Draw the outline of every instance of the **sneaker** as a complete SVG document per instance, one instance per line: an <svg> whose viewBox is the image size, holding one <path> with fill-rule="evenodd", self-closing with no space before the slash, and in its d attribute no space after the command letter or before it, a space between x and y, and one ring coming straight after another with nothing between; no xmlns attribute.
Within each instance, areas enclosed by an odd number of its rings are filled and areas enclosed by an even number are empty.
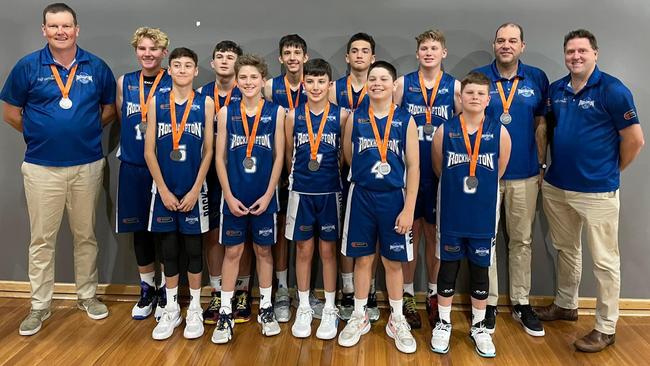
<svg viewBox="0 0 650 366"><path fill-rule="evenodd" d="M445 354L449 351L449 346L451 333L452 329L452 325L443 320L438 320L432 332L432 336L431 340L430 345L431 350L436 353Z"/></svg>
<svg viewBox="0 0 650 366"><path fill-rule="evenodd" d="M152 335L153 340L163 340L167 339L172 336L174 329L179 326L182 322L182 318L180 313L180 309L170 309L165 307L162 312L161 318L156 326L153 330Z"/></svg>
<svg viewBox="0 0 650 366"><path fill-rule="evenodd" d="M418 329L422 326L421 322L421 318L418 312L416 305L415 297L412 295L404 292L403 297L403 313L409 325L414 329Z"/></svg>
<svg viewBox="0 0 650 366"><path fill-rule="evenodd" d="M299 307L296 312L294 323L291 329L293 336L297 338L308 338L311 334L311 324L313 317L314 312L311 308L307 308Z"/></svg>
<svg viewBox="0 0 650 366"><path fill-rule="evenodd" d="M395 320L392 315L391 315L385 329L388 336L394 339L396 347L400 352L409 354L415 352L417 348L417 344L411 332L410 326L403 315L399 320Z"/></svg>
<svg viewBox="0 0 650 366"><path fill-rule="evenodd" d="M380 316L380 311L378 307L376 296L376 292L371 292L368 296L368 301L366 306L369 319L370 322L373 323L379 320ZM352 308L354 308L354 297L353 300L353 304Z"/></svg>
<svg viewBox="0 0 650 366"><path fill-rule="evenodd" d="M262 334L268 337L273 336L279 334L281 330L275 315L274 307L272 306L266 308L260 308L258 317L257 318L258 323L261 325L261 330Z"/></svg>
<svg viewBox="0 0 650 366"><path fill-rule="evenodd" d="M496 316L498 312L498 311L496 306L487 305L486 309L485 318L484 322L486 330L489 334L494 334L495 330L496 320Z"/></svg>
<svg viewBox="0 0 650 366"><path fill-rule="evenodd" d="M221 291L211 291L211 298L207 308L203 313L203 320L205 324L216 324L219 318L219 310L221 306Z"/></svg>
<svg viewBox="0 0 650 366"><path fill-rule="evenodd" d="M361 336L369 332L371 327L369 319L367 313L359 314L353 312L351 316L346 325L339 335L338 340L339 345L346 347L351 347L355 345L359 342Z"/></svg>
<svg viewBox="0 0 650 366"><path fill-rule="evenodd" d="M427 297L426 302L426 308L428 321L431 327L433 328L435 327L438 320L439 315L438 314L438 303L437 296L434 294L433 296Z"/></svg>
<svg viewBox="0 0 650 366"><path fill-rule="evenodd" d="M338 309L334 308L324 308L323 311L319 326L316 333L316 337L320 339L326 340L330 340L336 337L338 329L339 319Z"/></svg>
<svg viewBox="0 0 650 366"><path fill-rule="evenodd" d="M41 328L43 322L51 316L51 313L49 309L37 310L32 309L27 317L21 322L19 330L19 334L23 336L28 336L36 334Z"/></svg>
<svg viewBox="0 0 650 366"><path fill-rule="evenodd" d="M275 310L275 317L278 322L288 322L291 317L291 311L290 309L291 303L288 291L288 289L283 287L276 290L273 307Z"/></svg>
<svg viewBox="0 0 650 366"><path fill-rule="evenodd" d="M142 320L147 318L152 313L156 303L156 292L155 287L151 286L145 282L143 280L140 284L141 289L140 294L140 300L136 303L132 309L132 318L136 320Z"/></svg>
<svg viewBox="0 0 650 366"><path fill-rule="evenodd" d="M98 320L106 318L109 314L107 306L100 301L96 296L91 298L78 300L77 305L79 309L84 310L91 319Z"/></svg>
<svg viewBox="0 0 650 366"><path fill-rule="evenodd" d="M166 286L161 286L163 287L158 288L156 292L157 302L155 311L154 316L156 321L158 322L162 316L163 313L167 303L166 292Z"/></svg>
<svg viewBox="0 0 650 366"><path fill-rule="evenodd" d="M496 356L496 351L491 336L489 332L485 326L485 322L482 321L478 323L473 325L470 330L470 336L473 341L475 345L475 350L481 357L492 358Z"/></svg>
<svg viewBox="0 0 650 366"><path fill-rule="evenodd" d="M234 319L235 323L244 323L250 321L251 317L251 303L250 296L248 292L249 291L239 290L235 293Z"/></svg>
<svg viewBox="0 0 650 366"><path fill-rule="evenodd" d="M194 339L198 338L202 336L204 332L204 328L203 324L204 320L202 314L202 309L199 307L195 309L187 308L185 323L186 323L183 335L187 339Z"/></svg>
<svg viewBox="0 0 650 366"><path fill-rule="evenodd" d="M324 307L324 303L318 298L315 295L313 291L310 291L309 301L311 309L313 310L313 317L317 319L321 319L322 313Z"/></svg>
<svg viewBox="0 0 650 366"><path fill-rule="evenodd" d="M525 332L530 335L540 337L546 335L542 324L535 313L530 305L514 305L512 314L513 318L521 324Z"/></svg>
<svg viewBox="0 0 650 366"><path fill-rule="evenodd" d="M233 328L235 323L233 319L233 314L231 313L226 314L222 312L223 313L219 313L215 329L212 336L211 341L216 344L223 344L228 343L232 339L233 335Z"/></svg>
<svg viewBox="0 0 650 366"><path fill-rule="evenodd" d="M349 320L354 310L354 293L342 293L341 301L339 307L339 314L341 319L346 321ZM370 302L370 297L369 300Z"/></svg>

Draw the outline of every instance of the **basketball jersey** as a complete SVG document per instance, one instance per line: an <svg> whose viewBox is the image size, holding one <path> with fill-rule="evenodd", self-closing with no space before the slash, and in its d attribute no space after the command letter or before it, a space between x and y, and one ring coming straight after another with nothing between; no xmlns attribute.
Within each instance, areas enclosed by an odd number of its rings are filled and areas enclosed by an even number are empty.
<svg viewBox="0 0 650 366"><path fill-rule="evenodd" d="M215 105L217 105L217 101L215 99L214 93L214 89L215 81L212 81L201 87L201 93L212 98L215 101ZM236 86L232 89L229 103L239 103L241 100L241 90ZM218 96L218 104L220 107L224 107L227 99L227 95L223 96ZM219 111L215 111L215 123L216 121L216 116ZM216 124L214 131L216 135L217 129L216 131Z"/></svg>
<svg viewBox="0 0 650 366"><path fill-rule="evenodd" d="M170 156L173 146L169 92L161 92L156 97L156 142L157 160L165 183L170 191L178 197L185 195L193 186L197 177L203 155L203 142L205 123L205 96L195 92L194 99L191 106L187 106L187 102L176 104L176 121L179 128L185 109L191 108L185 127L178 146L181 153L181 159L177 161L172 160Z"/></svg>
<svg viewBox="0 0 650 366"><path fill-rule="evenodd" d="M401 106L409 111L413 117L417 126L418 131L420 164L420 182L430 182L435 180L436 178L432 168L432 146L433 134L427 136L424 132L424 127L426 123L426 110L428 106L423 98L419 82L418 72L417 70L408 74L404 75L404 81L403 96ZM455 77L443 72L431 112L432 117L431 122L434 127L434 132L444 122L450 119L456 114L454 100ZM433 88L427 89L427 95L429 100L432 98Z"/></svg>
<svg viewBox="0 0 650 366"><path fill-rule="evenodd" d="M335 81L336 99L337 105L342 108L352 111L353 109L349 102L347 88L347 80L348 76L347 75ZM352 86L352 97L354 106L358 108L362 105L367 104L369 99L367 95L365 95L359 106L359 99L363 88L357 91L356 92Z"/></svg>
<svg viewBox="0 0 650 366"><path fill-rule="evenodd" d="M288 110L289 108L289 100L288 100L284 82L284 75L280 75L272 79L272 99L273 103L281 106ZM306 103L307 99L306 91L304 87L301 82L300 87L296 90L291 90L291 99L294 103L299 92L300 96L298 102L298 106L294 105L294 109L295 108Z"/></svg>
<svg viewBox="0 0 650 366"><path fill-rule="evenodd" d="M387 151L387 161L390 165L391 169L389 174L383 176L379 171L379 166L382 162L368 112L370 104L366 103L353 113L352 142L352 159L349 177L349 181L369 190L386 191L404 188L406 179L405 158L405 148L408 124L411 117L407 110L400 107L395 108ZM383 139L388 116L381 118L375 118L380 137Z"/></svg>
<svg viewBox="0 0 650 366"><path fill-rule="evenodd" d="M251 154L254 164L251 168L245 168L242 163L246 157L246 153L248 141L242 122L240 107L241 102L237 103L230 103L227 109L226 136L227 146L227 172L228 180L232 194L248 208L266 192L271 176L274 159L275 137L277 113L279 106L266 100L264 104ZM267 209L270 214L278 211L277 199L275 194ZM246 116L250 132L252 132L255 116ZM222 214L231 214L227 204L222 202Z"/></svg>
<svg viewBox="0 0 650 366"><path fill-rule="evenodd" d="M144 155L144 141L145 134L141 132L138 127L141 121L141 111L139 91L139 81L141 70L133 72L124 75L122 89L122 99L121 112L122 116L120 128L120 145L116 155L120 160L128 163L142 166L146 166ZM172 80L166 70L159 82L155 95L161 92L168 92L171 90ZM153 83L144 81L144 91L145 101L148 96Z"/></svg>
<svg viewBox="0 0 650 366"><path fill-rule="evenodd" d="M499 175L498 177L498 166L501 124L498 120L487 117L484 122L481 142L478 157L476 176L479 182L476 188L470 189L466 187L465 180L469 175L470 158L467 152L459 119L457 116L444 124L444 129L442 157L442 170L440 179L439 198L440 230L441 234L466 238L493 238L495 233ZM474 148L477 133L469 135L470 145Z"/></svg>
<svg viewBox="0 0 650 366"><path fill-rule="evenodd" d="M341 109L337 106L330 103L330 108L317 153L317 160L320 164L318 171L310 171L308 165L311 158L311 153L308 130L306 121L304 104L295 109L293 140L293 150L292 167L289 178L289 190L301 193L329 193L341 191L340 170L340 146L341 126L340 119ZM323 114L316 115L310 112L314 139L316 139Z"/></svg>

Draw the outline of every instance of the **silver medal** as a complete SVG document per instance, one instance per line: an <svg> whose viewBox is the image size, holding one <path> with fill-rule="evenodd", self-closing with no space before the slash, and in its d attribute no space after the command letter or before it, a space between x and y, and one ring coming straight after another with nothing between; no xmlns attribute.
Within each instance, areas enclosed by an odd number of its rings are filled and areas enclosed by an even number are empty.
<svg viewBox="0 0 650 366"><path fill-rule="evenodd" d="M140 122L138 125L138 129L143 135L146 132L147 128L147 126L145 122Z"/></svg>
<svg viewBox="0 0 650 366"><path fill-rule="evenodd" d="M244 168L248 169L252 169L253 168L255 164L253 159L251 157L247 157L243 160L243 164Z"/></svg>
<svg viewBox="0 0 650 366"><path fill-rule="evenodd" d="M511 123L512 121L512 117L509 113L505 113L505 111L500 117L500 122L505 125L507 125Z"/></svg>
<svg viewBox="0 0 650 366"><path fill-rule="evenodd" d="M320 163L316 160L315 159L311 159L308 164L308 169L313 172L314 172L318 171L320 167Z"/></svg>
<svg viewBox="0 0 650 366"><path fill-rule="evenodd" d="M61 98L59 102L59 106L63 109L67 110L71 108L73 104L70 98Z"/></svg>
<svg viewBox="0 0 650 366"><path fill-rule="evenodd" d="M476 176L468 176L466 180L466 185L468 189L473 189L477 188L479 182Z"/></svg>
<svg viewBox="0 0 650 366"><path fill-rule="evenodd" d="M429 123L428 123L424 125L423 130L426 135L431 135L433 134L435 129L433 125Z"/></svg>
<svg viewBox="0 0 650 366"><path fill-rule="evenodd" d="M176 161L180 161L182 158L182 153L180 149L174 149L170 152L170 156L171 160Z"/></svg>
<svg viewBox="0 0 650 366"><path fill-rule="evenodd" d="M391 171L391 167L389 163L387 162L381 162L378 167L378 170L380 174L385 176L389 174Z"/></svg>

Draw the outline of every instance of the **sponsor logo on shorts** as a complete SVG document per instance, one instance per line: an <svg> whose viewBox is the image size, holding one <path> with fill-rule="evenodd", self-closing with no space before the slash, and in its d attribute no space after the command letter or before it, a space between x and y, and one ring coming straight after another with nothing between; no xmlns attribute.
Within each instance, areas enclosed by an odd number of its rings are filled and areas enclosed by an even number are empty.
<svg viewBox="0 0 650 366"><path fill-rule="evenodd" d="M199 222L199 218L197 217L186 217L185 220L185 222L191 225L195 224Z"/></svg>
<svg viewBox="0 0 650 366"><path fill-rule="evenodd" d="M625 112L624 117L625 120L630 120L637 117L637 115L634 109Z"/></svg>
<svg viewBox="0 0 650 366"><path fill-rule="evenodd" d="M156 220L159 223L170 223L174 221L174 218L172 217L157 217Z"/></svg>
<svg viewBox="0 0 650 366"><path fill-rule="evenodd" d="M139 218L137 217L132 217L130 218L126 218L122 219L122 223L125 224L136 224L140 222Z"/></svg>
<svg viewBox="0 0 650 366"><path fill-rule="evenodd" d="M301 225L299 228L300 231L307 232L312 231L313 228L312 225Z"/></svg>
<svg viewBox="0 0 650 366"><path fill-rule="evenodd" d="M451 253L456 253L460 252L461 248L460 246L446 245L444 245L444 251Z"/></svg>
<svg viewBox="0 0 650 366"><path fill-rule="evenodd" d="M266 237L272 235L273 233L273 229L271 228L263 228L258 231L258 235Z"/></svg>
<svg viewBox="0 0 650 366"><path fill-rule="evenodd" d="M405 249L403 244L398 243L394 243L389 246L390 251L399 252Z"/></svg>
<svg viewBox="0 0 650 366"><path fill-rule="evenodd" d="M331 232L335 230L336 228L334 224L329 224L331 225L325 225L321 226L321 231L326 232Z"/></svg>
<svg viewBox="0 0 650 366"><path fill-rule="evenodd" d="M365 242L352 242L351 245L351 247L356 248L363 248L368 247L368 244Z"/></svg>
<svg viewBox="0 0 650 366"><path fill-rule="evenodd" d="M233 237L237 237L242 235L242 232L237 230L226 230L226 236Z"/></svg>
<svg viewBox="0 0 650 366"><path fill-rule="evenodd" d="M474 253L481 257L486 256L490 254L490 248L477 248Z"/></svg>

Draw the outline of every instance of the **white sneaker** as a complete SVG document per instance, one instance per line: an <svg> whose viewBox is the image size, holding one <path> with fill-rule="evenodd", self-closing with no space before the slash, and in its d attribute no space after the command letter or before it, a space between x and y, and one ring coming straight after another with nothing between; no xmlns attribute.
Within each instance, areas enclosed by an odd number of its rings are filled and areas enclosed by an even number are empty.
<svg viewBox="0 0 650 366"><path fill-rule="evenodd" d="M275 317L278 322L288 322L291 317L291 309L290 311L291 304L291 300L287 288L282 287L277 289L275 294L273 306L275 310Z"/></svg>
<svg viewBox="0 0 650 366"><path fill-rule="evenodd" d="M194 339L198 338L202 336L204 332L203 320L202 311L203 311L200 307L197 309L192 309L188 308L186 315L186 324L183 335L187 339Z"/></svg>
<svg viewBox="0 0 650 366"><path fill-rule="evenodd" d="M414 353L417 348L417 344L411 333L411 329L404 316L399 319L396 319L391 315L385 329L388 336L394 339L397 349L404 353Z"/></svg>
<svg viewBox="0 0 650 366"><path fill-rule="evenodd" d="M160 320L156 326L153 330L152 335L153 340L163 340L167 339L172 336L174 329L180 325L182 321L182 318L180 313L180 309L170 309L169 306L164 309Z"/></svg>
<svg viewBox="0 0 650 366"><path fill-rule="evenodd" d="M308 338L311 334L311 325L313 317L313 310L310 308L305 308L299 307L297 310L296 315L293 326L291 328L293 336L297 338Z"/></svg>
<svg viewBox="0 0 650 366"><path fill-rule="evenodd" d="M259 308L259 314L257 318L258 322L261 326L261 330L262 334L269 337L279 334L281 330L277 320L275 314L273 306L263 309Z"/></svg>
<svg viewBox="0 0 650 366"><path fill-rule="evenodd" d="M445 354L449 351L449 345L452 328L451 323L448 323L443 320L438 320L432 332L432 337L430 343L431 350L436 353Z"/></svg>
<svg viewBox="0 0 650 366"><path fill-rule="evenodd" d="M470 330L470 335L475 345L475 350L480 356L488 358L492 358L496 356L496 350L492 340L491 336L488 332L483 321L473 325Z"/></svg>
<svg viewBox="0 0 650 366"><path fill-rule="evenodd" d="M217 323L212 336L211 341L216 344L223 344L228 343L232 339L233 335L233 329L235 324L232 313L227 314L222 312L219 316Z"/></svg>
<svg viewBox="0 0 650 366"><path fill-rule="evenodd" d="M322 312L320 324L317 330L316 337L320 339L326 340L330 340L336 337L338 329L339 319L338 308L329 308L325 307Z"/></svg>
<svg viewBox="0 0 650 366"><path fill-rule="evenodd" d="M136 303L132 309L132 318L136 320L141 320L145 319L150 316L153 311L156 301L156 291L155 287L150 285L143 281L141 281L140 285L141 289L139 302Z"/></svg>
<svg viewBox="0 0 650 366"><path fill-rule="evenodd" d="M355 345L359 342L361 336L369 332L371 326L369 320L367 313L358 314L355 312L353 312L345 327L339 335L338 340L339 345L346 347L351 347Z"/></svg>

